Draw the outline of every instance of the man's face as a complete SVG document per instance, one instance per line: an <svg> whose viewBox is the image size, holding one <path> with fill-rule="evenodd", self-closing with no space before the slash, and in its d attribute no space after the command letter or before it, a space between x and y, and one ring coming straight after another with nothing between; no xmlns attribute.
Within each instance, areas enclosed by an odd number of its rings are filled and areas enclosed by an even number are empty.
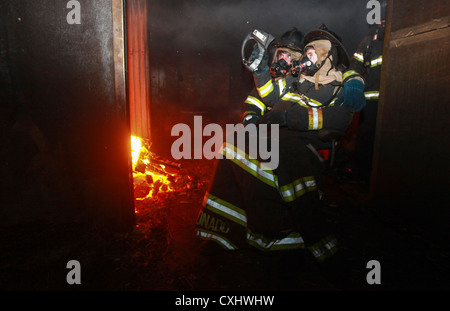
<svg viewBox="0 0 450 311"><path fill-rule="evenodd" d="M318 60L317 55L314 48L310 47L309 49L308 47L305 53L305 57L306 55L312 63L315 64L317 61Z"/></svg>
<svg viewBox="0 0 450 311"><path fill-rule="evenodd" d="M279 53L278 57L278 61L282 59L284 59L289 66L291 63L291 57L290 53L282 51L282 52Z"/></svg>

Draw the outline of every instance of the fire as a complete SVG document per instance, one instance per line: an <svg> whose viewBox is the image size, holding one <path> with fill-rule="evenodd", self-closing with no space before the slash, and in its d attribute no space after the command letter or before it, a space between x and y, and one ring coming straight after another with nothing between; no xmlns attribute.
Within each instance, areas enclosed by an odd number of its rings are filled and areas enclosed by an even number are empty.
<svg viewBox="0 0 450 311"><path fill-rule="evenodd" d="M171 172L166 161L160 159L152 153L150 152L149 147L150 144L141 138L136 136L131 136L131 150L133 175L135 200L143 200L157 196L160 198L167 192L174 191L173 183L176 179L178 165L172 163L173 168Z"/></svg>
<svg viewBox="0 0 450 311"><path fill-rule="evenodd" d="M142 143L141 142L141 138L140 138L136 136L131 136L131 148L132 164L133 170L135 169L141 150Z"/></svg>

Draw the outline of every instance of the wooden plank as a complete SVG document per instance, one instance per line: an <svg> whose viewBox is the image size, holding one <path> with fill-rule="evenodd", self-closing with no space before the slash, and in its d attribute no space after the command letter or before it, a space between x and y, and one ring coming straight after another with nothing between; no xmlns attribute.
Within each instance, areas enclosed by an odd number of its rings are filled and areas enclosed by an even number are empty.
<svg viewBox="0 0 450 311"><path fill-rule="evenodd" d="M450 15L450 1L440 0L392 0L391 3L393 17L391 21L392 27L392 32L422 24ZM389 8L389 2L388 4L388 10Z"/></svg>
<svg viewBox="0 0 450 311"><path fill-rule="evenodd" d="M391 33L391 40L395 40L408 37L413 36L420 34L449 27L450 23L450 16L439 18L422 24L404 28Z"/></svg>
<svg viewBox="0 0 450 311"><path fill-rule="evenodd" d="M429 40L434 40L445 39L450 36L450 27L446 26L447 27L419 33L413 34L411 32L401 31L406 35L403 37L399 37L396 39L392 39L389 44L389 48L394 48L406 45L414 44L428 41Z"/></svg>
<svg viewBox="0 0 450 311"><path fill-rule="evenodd" d="M392 31L390 20L396 20L395 10L390 8L387 19L378 115L371 186L372 198L381 206L395 211L404 220L434 228L438 231L448 227L444 219L449 212L444 203L447 199L450 151L447 145L450 140L449 119L450 121L450 74L448 62L450 55L450 29L447 17L413 25ZM416 6L421 1L411 1L410 6ZM415 10L414 14L421 15L420 10Z"/></svg>

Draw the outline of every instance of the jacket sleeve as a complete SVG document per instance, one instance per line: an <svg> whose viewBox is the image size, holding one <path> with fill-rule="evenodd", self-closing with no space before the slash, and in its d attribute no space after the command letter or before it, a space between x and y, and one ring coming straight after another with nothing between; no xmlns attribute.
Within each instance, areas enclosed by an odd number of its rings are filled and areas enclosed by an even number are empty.
<svg viewBox="0 0 450 311"><path fill-rule="evenodd" d="M350 74L358 74L363 77L364 77L366 70L366 68L364 64L364 54L366 53L368 45L369 45L372 39L372 36L367 36L362 39L357 49L352 56L348 70L345 72L343 77L345 83L347 76L348 78Z"/></svg>
<svg viewBox="0 0 450 311"><path fill-rule="evenodd" d="M264 103L268 107L273 107L280 99L283 92L287 86L286 83L286 79L280 78L282 79L273 79L269 71L259 73L254 73L253 75L255 86L259 96Z"/></svg>
<svg viewBox="0 0 450 311"><path fill-rule="evenodd" d="M241 122L245 124L246 122L244 121L249 120L249 118L255 117L259 119L267 111L267 107L266 106L260 97L256 89L257 88L254 88L247 97L244 102L242 107L242 111Z"/></svg>
<svg viewBox="0 0 450 311"><path fill-rule="evenodd" d="M287 110L286 116L287 126L289 129L301 131L319 130L324 128L337 130L343 132L350 124L352 120L354 112L351 108L340 106L330 106L323 108L316 108L306 107L296 104Z"/></svg>

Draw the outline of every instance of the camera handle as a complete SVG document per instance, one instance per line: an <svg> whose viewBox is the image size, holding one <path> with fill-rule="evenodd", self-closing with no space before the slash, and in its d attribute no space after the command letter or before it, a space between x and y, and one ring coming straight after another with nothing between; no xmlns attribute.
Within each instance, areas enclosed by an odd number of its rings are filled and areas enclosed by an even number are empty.
<svg viewBox="0 0 450 311"><path fill-rule="evenodd" d="M269 46L275 39L272 35L257 29L255 29L247 35L243 42L241 49L241 55L243 63L247 68L253 72L257 69L261 62L263 58L265 53ZM254 41L257 43L259 52L257 57L253 59L249 58L248 61L245 57L245 47L249 41Z"/></svg>

